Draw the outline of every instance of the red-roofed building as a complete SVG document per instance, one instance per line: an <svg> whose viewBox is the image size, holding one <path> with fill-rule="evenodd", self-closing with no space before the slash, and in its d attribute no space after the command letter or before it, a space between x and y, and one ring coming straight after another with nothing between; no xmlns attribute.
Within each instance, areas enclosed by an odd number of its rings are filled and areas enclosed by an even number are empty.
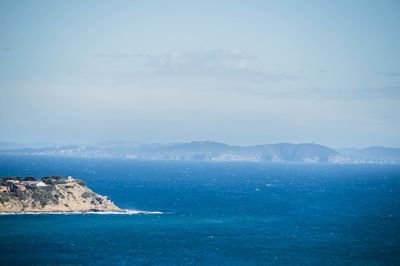
<svg viewBox="0 0 400 266"><path fill-rule="evenodd" d="M9 186L0 186L0 192L8 192L9 193L11 191Z"/></svg>

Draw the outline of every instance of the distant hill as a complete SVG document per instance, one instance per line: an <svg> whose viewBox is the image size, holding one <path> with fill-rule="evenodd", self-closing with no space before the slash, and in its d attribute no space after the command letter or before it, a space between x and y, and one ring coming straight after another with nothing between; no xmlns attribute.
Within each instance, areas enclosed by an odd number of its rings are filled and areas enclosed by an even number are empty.
<svg viewBox="0 0 400 266"><path fill-rule="evenodd" d="M378 147L374 147L363 149L341 149L335 150L326 146L312 143L304 143L298 144L286 143L268 144L249 146L241 146L229 145L224 143L209 141L194 141L187 143L157 144L142 144L123 142L113 142L89 145L53 146L41 148L0 149L0 154L44 156L80 157L99 158L118 158L144 160L175 160L208 161L216 162L231 161L265 162L276 163L400 163L400 149Z"/></svg>
<svg viewBox="0 0 400 266"><path fill-rule="evenodd" d="M207 141L197 141L188 143L164 144L130 145L126 145L126 143L113 143L114 145L88 146L59 146L40 148L6 149L0 150L1 154L39 155L52 156L103 157L122 158L148 160L185 160L208 161L254 161L277 162L328 162L330 157L337 155L337 152L325 146L313 144L294 144L286 143L249 146L235 146L222 143Z"/></svg>

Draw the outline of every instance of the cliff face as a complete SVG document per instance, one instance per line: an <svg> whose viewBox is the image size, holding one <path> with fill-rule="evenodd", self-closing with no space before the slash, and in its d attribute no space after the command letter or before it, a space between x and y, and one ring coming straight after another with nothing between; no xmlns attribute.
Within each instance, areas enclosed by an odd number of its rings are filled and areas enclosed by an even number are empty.
<svg viewBox="0 0 400 266"><path fill-rule="evenodd" d="M80 180L51 179L47 178L44 182L38 181L15 181L11 182L2 180L2 191L0 191L0 212L87 212L91 211L104 212L112 211L113 212L119 212L123 211L120 209L104 196L95 193L90 189Z"/></svg>

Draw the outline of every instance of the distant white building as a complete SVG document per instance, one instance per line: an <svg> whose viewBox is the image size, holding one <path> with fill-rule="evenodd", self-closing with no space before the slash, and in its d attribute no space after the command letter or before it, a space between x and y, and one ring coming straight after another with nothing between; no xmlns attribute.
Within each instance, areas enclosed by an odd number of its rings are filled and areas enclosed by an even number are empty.
<svg viewBox="0 0 400 266"><path fill-rule="evenodd" d="M41 181L34 180L36 181L25 181L21 182L22 184L27 185L35 185Z"/></svg>
<svg viewBox="0 0 400 266"><path fill-rule="evenodd" d="M75 179L71 176L68 176L66 181L69 182L73 182L74 180Z"/></svg>
<svg viewBox="0 0 400 266"><path fill-rule="evenodd" d="M38 187L43 187L48 186L48 185L41 181L35 185Z"/></svg>

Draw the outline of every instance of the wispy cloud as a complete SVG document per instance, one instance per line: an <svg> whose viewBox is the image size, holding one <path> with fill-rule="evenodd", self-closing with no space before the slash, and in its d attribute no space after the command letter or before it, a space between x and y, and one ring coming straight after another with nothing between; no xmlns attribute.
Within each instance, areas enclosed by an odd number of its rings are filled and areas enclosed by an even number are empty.
<svg viewBox="0 0 400 266"><path fill-rule="evenodd" d="M164 55L152 56L149 57L149 66L158 71L222 71L220 70L229 71L227 70L242 71L247 70L253 67L257 57L249 55L237 49L231 50L214 50L199 52L184 52L174 51Z"/></svg>
<svg viewBox="0 0 400 266"><path fill-rule="evenodd" d="M140 58L144 56L141 54L122 53L95 53L93 56L97 58L104 58L121 59L138 58Z"/></svg>
<svg viewBox="0 0 400 266"><path fill-rule="evenodd" d="M212 50L187 52L179 51L173 51L163 54L140 54L118 53L98 53L93 55L97 58L123 60L132 60L132 64L140 65L144 72L148 72L162 76L172 76L199 77L205 76L217 78L248 79L252 81L277 81L295 79L295 75L288 73L276 71L266 71L258 65L258 57L247 53L239 49L232 49L228 50Z"/></svg>
<svg viewBox="0 0 400 266"><path fill-rule="evenodd" d="M329 71L325 69L318 69L317 72L320 73L328 73Z"/></svg>

